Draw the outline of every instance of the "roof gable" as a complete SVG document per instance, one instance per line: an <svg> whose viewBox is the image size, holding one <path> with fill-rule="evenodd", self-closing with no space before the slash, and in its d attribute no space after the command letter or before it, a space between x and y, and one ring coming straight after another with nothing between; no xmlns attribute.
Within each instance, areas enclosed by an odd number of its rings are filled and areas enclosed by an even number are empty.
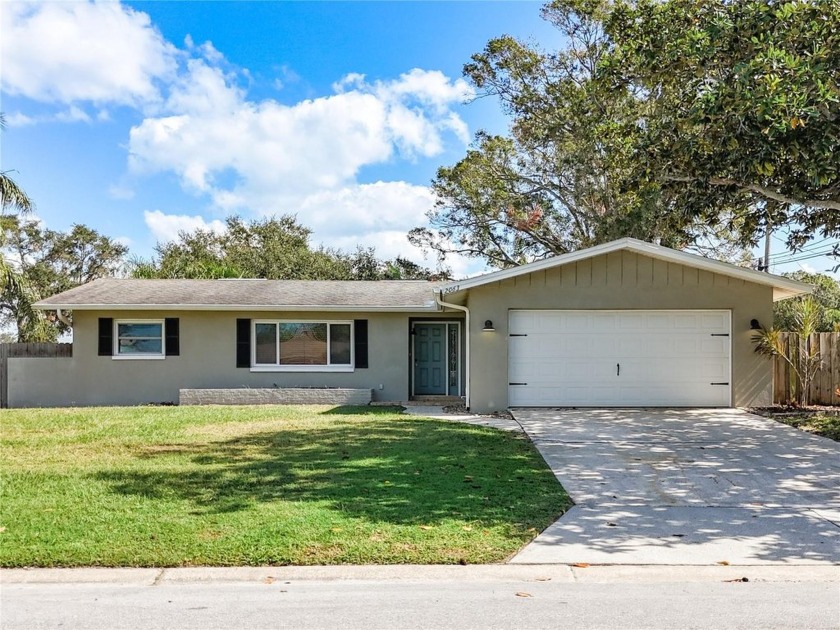
<svg viewBox="0 0 840 630"><path fill-rule="evenodd" d="M772 287L774 302L810 292L814 289L809 285L779 276L740 267L719 261L630 238L624 238L618 240L569 253L555 256L509 269L505 269L460 281L441 285L440 290L443 295L455 293L491 283L619 251L628 251L658 259L704 270L754 283Z"/></svg>

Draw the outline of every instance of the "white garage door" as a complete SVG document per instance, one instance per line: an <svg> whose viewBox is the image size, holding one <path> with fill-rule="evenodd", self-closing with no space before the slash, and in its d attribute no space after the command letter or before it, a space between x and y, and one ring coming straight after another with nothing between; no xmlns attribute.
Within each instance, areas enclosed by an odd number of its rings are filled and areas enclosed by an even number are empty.
<svg viewBox="0 0 840 630"><path fill-rule="evenodd" d="M555 311L518 310L509 312L509 406L730 406L730 312L725 311Z"/></svg>

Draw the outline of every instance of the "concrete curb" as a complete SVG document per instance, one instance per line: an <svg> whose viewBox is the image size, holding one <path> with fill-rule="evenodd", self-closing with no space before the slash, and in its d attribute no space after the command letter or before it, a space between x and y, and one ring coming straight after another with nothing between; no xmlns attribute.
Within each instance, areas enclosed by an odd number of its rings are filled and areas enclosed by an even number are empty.
<svg viewBox="0 0 840 630"><path fill-rule="evenodd" d="M41 568L0 570L0 584L110 584L130 586L156 586L162 584L178 584L251 582L269 584L277 582L308 581L313 582L346 581L458 582L467 580L475 582L501 582L610 583L686 583L740 581L744 577L750 582L817 582L840 583L840 566L690 566L657 566L603 565L584 567L564 565L477 565L469 566L426 565L344 565L338 566L285 567L90 568Z"/></svg>

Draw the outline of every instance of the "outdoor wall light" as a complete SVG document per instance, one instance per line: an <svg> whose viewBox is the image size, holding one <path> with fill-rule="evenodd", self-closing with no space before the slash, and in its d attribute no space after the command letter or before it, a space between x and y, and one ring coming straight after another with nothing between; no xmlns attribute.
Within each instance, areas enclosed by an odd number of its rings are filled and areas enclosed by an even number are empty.
<svg viewBox="0 0 840 630"><path fill-rule="evenodd" d="M487 319L484 323L483 332L491 332L495 331L492 320Z"/></svg>
<svg viewBox="0 0 840 630"><path fill-rule="evenodd" d="M757 319L751 319L750 324L750 329L753 330L760 330L763 328L762 327Z"/></svg>

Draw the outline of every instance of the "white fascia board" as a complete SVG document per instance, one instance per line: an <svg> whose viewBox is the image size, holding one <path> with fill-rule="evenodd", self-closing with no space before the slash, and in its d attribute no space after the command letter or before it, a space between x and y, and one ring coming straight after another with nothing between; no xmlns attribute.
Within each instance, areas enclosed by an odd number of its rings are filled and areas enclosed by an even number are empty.
<svg viewBox="0 0 840 630"><path fill-rule="evenodd" d="M739 267L719 261L630 238L624 238L618 240L527 264L444 285L439 289L442 295L458 292L493 282L501 281L522 275L539 271L622 250L626 250L662 260L705 270L759 284L774 287L774 301L813 292L813 286L767 273Z"/></svg>
<svg viewBox="0 0 840 630"><path fill-rule="evenodd" d="M37 303L33 307L42 310L54 310L59 309L67 311L80 310L115 311L215 311L294 312L404 312L408 313L419 312L435 312L440 310L435 302L429 305L383 306L355 305L342 306L310 305L226 305L204 304L72 304L68 303L56 305Z"/></svg>

